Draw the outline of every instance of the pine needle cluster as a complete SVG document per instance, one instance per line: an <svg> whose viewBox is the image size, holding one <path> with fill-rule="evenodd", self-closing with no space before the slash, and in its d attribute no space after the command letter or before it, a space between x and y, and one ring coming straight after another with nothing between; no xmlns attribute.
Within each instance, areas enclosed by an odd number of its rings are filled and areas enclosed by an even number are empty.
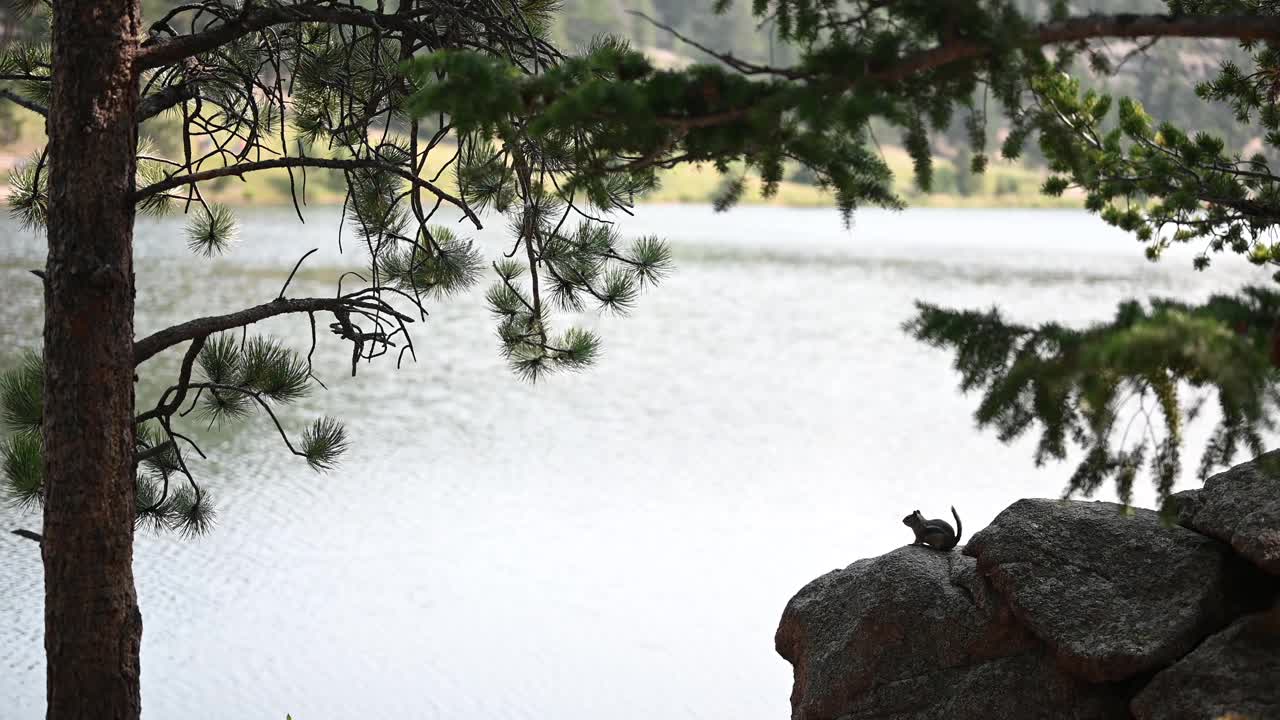
<svg viewBox="0 0 1280 720"><path fill-rule="evenodd" d="M1280 291L1250 286L1236 295L1216 295L1198 306L1171 300L1123 303L1113 320L1077 330L1052 323L1031 327L1009 322L995 309L985 312L948 310L924 303L906 328L916 339L953 352L963 391L982 395L975 416L980 426L993 428L1002 441L1009 442L1034 429L1039 431L1035 462L1063 461L1074 448L1082 459L1068 481L1067 492L1088 495L1112 481L1122 501L1129 503L1137 474L1148 471L1162 500L1167 500L1179 473L1185 422L1196 418L1204 402L1213 397L1221 414L1197 467L1200 480L1244 449L1256 455L1264 452L1263 433L1274 430L1280 405L1280 388L1275 381L1280 359Z"/></svg>
<svg viewBox="0 0 1280 720"><path fill-rule="evenodd" d="M198 375L184 385L183 398L177 398L178 388L168 390L160 405L187 403L180 411L140 416L136 431L136 464L135 483L138 526L190 535L201 534L212 526L216 513L207 490L196 481L187 462L187 450L204 457L193 439L175 429L176 420L189 415L212 425L245 420L256 413L264 415L280 435L287 448L317 471L332 470L349 446L344 425L329 417L319 418L304 430L296 445L276 413L279 408L304 398L316 384L307 360L272 337L238 337L224 332L207 340L197 356ZM17 508L35 508L43 503L43 453L40 430L42 420L43 364L39 356L29 352L17 367L0 375L0 420L9 436L0 446L0 495Z"/></svg>

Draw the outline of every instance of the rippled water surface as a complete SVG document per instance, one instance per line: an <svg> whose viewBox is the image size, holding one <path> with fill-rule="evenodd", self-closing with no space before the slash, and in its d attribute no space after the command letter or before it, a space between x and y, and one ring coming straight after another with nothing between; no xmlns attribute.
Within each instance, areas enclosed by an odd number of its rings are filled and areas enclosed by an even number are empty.
<svg viewBox="0 0 1280 720"><path fill-rule="evenodd" d="M791 668L773 652L773 631L786 600L818 574L911 540L899 519L914 507L939 517L956 504L970 534L1018 496L1057 496L1070 467L1033 468L1030 440L1008 448L972 426L973 399L958 394L948 356L910 341L899 329L916 299L960 306L1000 305L1017 319L1099 320L1125 298L1150 292L1190 299L1266 277L1237 262L1195 274L1185 254L1149 265L1134 241L1082 213L1055 211L955 211L863 212L847 232L834 211L740 209L721 216L699 207L647 207L622 225L626 234L659 233L674 245L679 270L628 318L580 318L605 336L604 356L589 372L527 385L504 368L480 289L437 307L417 333L418 364L375 363L349 379L347 347L322 337L316 367L329 387L281 416L295 430L319 413L347 419L355 444L338 471L319 476L284 451L265 420L234 430L198 432L210 457L197 471L218 502L219 522L212 535L192 541L141 533L137 545L137 579L144 618L143 699L147 719L338 718L774 719L787 717ZM271 300L299 254L320 246L290 290L292 295L331 293L338 274L362 264L362 252L337 250L337 210L318 210L302 225L287 211L243 214L242 242L224 259L192 258L178 221L140 224L138 242L138 335L196 316ZM43 718L42 577L37 546L4 533L0 538L0 718ZM25 270L43 264L42 242L0 219L0 366L39 342L39 282ZM178 358L164 356L143 367L143 402L173 376ZM297 318L266 326L304 349L310 332ZM39 526L39 519L3 508L0 529ZM497 229L478 238L494 258L506 240Z"/></svg>

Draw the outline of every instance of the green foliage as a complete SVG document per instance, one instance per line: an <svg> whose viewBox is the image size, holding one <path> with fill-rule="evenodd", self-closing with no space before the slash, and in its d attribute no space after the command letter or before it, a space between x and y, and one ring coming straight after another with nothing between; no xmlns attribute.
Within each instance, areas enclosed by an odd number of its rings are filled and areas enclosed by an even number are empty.
<svg viewBox="0 0 1280 720"><path fill-rule="evenodd" d="M9 174L8 180L11 191L8 201L10 212L25 228L43 228L48 222L48 168L45 160L46 154L42 151L17 167Z"/></svg>
<svg viewBox="0 0 1280 720"><path fill-rule="evenodd" d="M348 207L352 217L351 224L358 237L374 250L385 242L393 242L407 234L410 221L408 210L400 203L402 196L400 179L388 173L369 170L354 171L348 175Z"/></svg>
<svg viewBox="0 0 1280 720"><path fill-rule="evenodd" d="M140 137L138 147L138 155L136 167L136 187L144 187L164 180L170 169L164 162L154 159L159 153L155 143L145 138ZM137 213L154 217L161 217L167 214L170 208L170 198L165 194L156 194L145 199L136 206Z"/></svg>
<svg viewBox="0 0 1280 720"><path fill-rule="evenodd" d="M0 493L13 505L22 508L31 508L42 501L43 466L40 435L42 416L43 364L40 356L28 352L16 367L0 375L0 420L10 436L0 444Z"/></svg>
<svg viewBox="0 0 1280 720"><path fill-rule="evenodd" d="M302 454L313 469L319 471L331 469L336 466L337 460L347 449L348 441L345 429L340 423L328 416L316 420L303 434Z"/></svg>
<svg viewBox="0 0 1280 720"><path fill-rule="evenodd" d="M8 180L11 192L8 201L10 213L27 229L42 229L48 224L49 184L49 173L46 150L42 148L23 163L17 166L9 173ZM161 163L146 158L146 154L152 151L150 143L140 143L139 151L144 157L139 159L136 171L138 185L143 186L163 179L166 167ZM140 213L152 216L163 216L169 210L169 199L163 195L155 195L140 203L137 208Z"/></svg>
<svg viewBox="0 0 1280 720"><path fill-rule="evenodd" d="M509 144L518 136L527 137L557 159L566 172L565 190L582 192L598 206L607 207L610 194L641 192L656 183L654 170L671 162L662 156L678 141L681 147L680 161L709 161L725 173L732 163L761 174L766 197L775 191L789 160L811 167L820 186L833 190L843 210L851 212L860 202L895 208L901 204L890 188L891 174L881 158L862 143L873 104L853 97L836 112L829 104L809 103L793 107L804 95L779 82L757 82L717 66L699 66L680 72L656 70L643 54L608 39L594 44L585 55L568 59L540 75L522 75L497 59L472 53L442 52L417 60L411 70L421 86L409 106L420 114L445 112L460 129L479 138L478 142ZM743 121L732 127L702 127L697 119L725 112L741 113ZM719 205L728 207L741 196L738 181L730 181ZM477 184L467 174L463 184Z"/></svg>
<svg viewBox="0 0 1280 720"><path fill-rule="evenodd" d="M567 58L538 74L524 74L503 59L477 53L443 52L416 59L408 68L419 90L408 101L408 110L419 116L445 113L462 137L454 171L460 192L471 207L504 214L516 242L507 259L492 264L498 279L485 296L497 321L501 350L519 375L534 381L547 372L584 368L599 352L599 338L586 330L553 331L549 306L576 313L588 307L623 314L633 307L642 289L658 282L670 269L670 252L657 238L643 238L626 248L605 214L630 206L636 197L653 188L656 180L653 166L622 167L631 159L618 144L609 145L608 127L570 128L559 126L546 108L532 114L521 100L561 82L586 82L606 93L619 73L643 72L646 62L622 43L601 37L582 58ZM433 258L449 256L447 243L436 241L385 255L383 264L403 289L406 272L420 253L424 270L434 272ZM573 102L609 103L610 97L583 97ZM479 264L464 255L467 270ZM563 111L572 114L583 110L575 105Z"/></svg>
<svg viewBox="0 0 1280 720"><path fill-rule="evenodd" d="M1269 264L1278 248L1269 237L1280 216L1280 184L1263 153L1246 158L1228 152L1222 139L1204 132L1190 133L1152 118L1141 105L1125 97L1119 101L1114 122L1109 126L1110 97L1080 90L1078 82L1062 75L1038 78L1033 86L1045 110L1037 120L1042 147L1056 176L1046 183L1046 192L1059 193L1073 186L1085 191L1086 205L1108 223L1132 233L1145 244L1148 257L1156 260L1174 243L1201 242L1195 265L1202 270L1209 266L1211 254L1228 251L1247 256L1254 264ZM1239 71L1228 66L1208 94L1222 100ZM1252 95L1257 90L1251 85L1235 92ZM1279 113L1273 121L1280 127Z"/></svg>
<svg viewBox="0 0 1280 720"><path fill-rule="evenodd" d="M237 235L237 228L234 216L230 209L222 205L212 204L195 211L190 217L186 231L189 250L206 257L224 253L235 240Z"/></svg>
<svg viewBox="0 0 1280 720"><path fill-rule="evenodd" d="M300 449L294 449L271 406L295 402L308 394L313 380L309 363L305 358L273 338L258 336L237 340L232 334L222 333L208 339L197 358L197 363L205 382L192 385L202 393L198 412L212 424L241 420L257 410L264 411L275 425L294 454L304 458L314 470L331 469L348 446L345 430L339 422L327 417L316 421L304 432Z"/></svg>
<svg viewBox="0 0 1280 720"><path fill-rule="evenodd" d="M163 477L157 481L155 477L138 472L135 476L135 528L145 528L155 532L172 529L169 523L170 517L170 505L166 496Z"/></svg>
<svg viewBox="0 0 1280 720"><path fill-rule="evenodd" d="M150 422L137 426L138 457L144 457L135 476L135 525L157 531L171 531L187 537L207 533L211 528L216 515L208 494L191 481L177 443L177 436L170 436L168 430L158 423Z"/></svg>
<svg viewBox="0 0 1280 720"><path fill-rule="evenodd" d="M255 391L262 396L277 403L289 403L304 397L309 390L310 370L304 358L284 346L276 339L258 336L248 339L239 350L239 357L236 363L240 375L232 384Z"/></svg>
<svg viewBox="0 0 1280 720"><path fill-rule="evenodd" d="M571 233L550 226L555 214L542 220L531 220L541 241L539 260L546 275L542 286L547 298L564 310L581 312L591 303L599 310L625 314L634 304L642 288L659 281L671 267L669 247L656 237L642 237L624 249L616 231L610 226L588 221L581 222ZM499 321L498 333L504 354L519 375L533 381L554 370L577 370L586 367L599 353L599 339L591 332L572 328L554 339L547 327L546 309L521 280L526 268L519 263L506 260L493 265L499 279L485 295L491 311Z"/></svg>
<svg viewBox="0 0 1280 720"><path fill-rule="evenodd" d="M387 246L383 251L379 268L389 283L406 292L442 298L461 292L474 285L484 265L482 257L469 240L463 240L451 229L441 226L434 226L424 229L418 242L410 245L404 243Z"/></svg>
<svg viewBox="0 0 1280 720"><path fill-rule="evenodd" d="M1264 288L1247 288L1238 296L1216 295L1200 306L1169 300L1153 300L1146 306L1131 301L1122 305L1113 321L1078 330L1051 323L1034 328L1005 321L999 312L951 311L923 303L906 329L919 340L953 351L963 391L981 390L982 398L975 415L980 427L993 427L1002 441L1010 442L1033 428L1040 428L1035 461L1064 460L1074 445L1083 457L1068 484L1067 493L1090 494L1109 481L1116 481L1122 499L1128 503L1135 474L1145 467L1156 481L1161 501L1167 501L1180 467L1184 410L1180 403L1180 388L1213 393L1222 414L1199 466L1201 480L1216 466L1229 463L1242 447L1255 455L1263 452L1262 432L1272 429L1280 401L1274 350L1280 342L1274 321L1280 311L1280 293Z"/></svg>
<svg viewBox="0 0 1280 720"><path fill-rule="evenodd" d="M710 52L718 64L663 71L621 42L600 42L542 74L526 75L495 58L447 50L418 60L411 69L420 89L409 104L416 112L444 112L486 144L545 143L569 161L564 185L592 196L614 179L637 181L654 169L685 162L711 163L725 176L714 206L722 211L738 202L745 189L743 170L759 173L767 196L788 167L799 166L834 194L845 219L860 205L899 207L888 168L876 151L872 126L900 133L922 191L941 185L971 191L987 166L988 98L1009 123L1000 153L1018 159L1033 139L1054 173L1042 189L1050 196L1078 189L1104 221L1134 233L1156 260L1171 243L1204 242L1195 266L1205 268L1214 252L1240 253L1256 264L1280 264L1280 248L1273 237L1280 214L1280 192L1266 152L1243 157L1220 135L1187 131L1152 116L1137 102L1088 89L1079 78L1077 60L1083 52L1094 73L1111 73L1122 64L1080 43L1043 53L1024 3L996 1L755 0L752 11L798 51L787 66L764 65ZM1199 468L1202 476L1244 447L1257 452L1276 414L1271 338L1275 298L1268 289L1248 289L1195 307L1166 300L1121 305L1115 321L1077 331L1053 324L1035 328L1008 323L997 313L956 312L925 305L909 328L918 338L955 351L963 388L984 390L977 418L1006 441L1039 426L1038 462L1065 459L1073 446L1084 455L1067 491L1089 493L1112 481L1127 503L1138 472L1149 472L1165 499L1181 467L1184 418L1193 415L1180 405L1182 390L1215 394L1223 415ZM1280 147L1280 113L1275 102L1280 50L1246 42L1254 68L1224 62L1219 76L1196 89L1203 99L1228 104L1240 123L1256 122L1270 151ZM516 281L515 267L497 266L505 282L488 293L509 349L540 335L543 319ZM1274 3L1172 0L1171 12L1275 15ZM958 172L935 172L935 138L958 124L965 130ZM1144 424L1131 436L1116 425L1135 401ZM1069 19L1069 3L1050 6L1049 19ZM946 48L985 47L985 53L948 55ZM624 303L630 288L621 281L613 286ZM589 141L565 146L565 136Z"/></svg>
<svg viewBox="0 0 1280 720"><path fill-rule="evenodd" d="M206 491L193 484L179 487L171 496L165 511L168 527L186 537L192 537L206 534L211 530L216 518L216 513Z"/></svg>
<svg viewBox="0 0 1280 720"><path fill-rule="evenodd" d="M722 212L736 205L741 199L745 191L745 177L724 176L713 198L713 209L718 212Z"/></svg>
<svg viewBox="0 0 1280 720"><path fill-rule="evenodd" d="M145 455L145 459L140 464L140 469L148 472L155 477L167 477L182 471L183 460L175 442L170 441L165 430L158 422L152 421L137 425L137 445L141 455ZM157 452L145 452L153 450Z"/></svg>
<svg viewBox="0 0 1280 720"><path fill-rule="evenodd" d="M12 433L39 435L43 413L43 362L40 356L32 352L27 352L15 368L0 375L0 422Z"/></svg>
<svg viewBox="0 0 1280 720"><path fill-rule="evenodd" d="M47 42L21 41L6 47L0 47L0 76L16 78L8 85L22 96L43 106L48 107L51 93L50 70L51 47Z"/></svg>
<svg viewBox="0 0 1280 720"><path fill-rule="evenodd" d="M302 398L310 391L311 373L306 359L274 338L259 336L238 339L228 333L221 333L207 340L196 360L205 381L201 412L211 423L240 418L250 413L259 401L286 404Z"/></svg>
<svg viewBox="0 0 1280 720"><path fill-rule="evenodd" d="M214 336L206 342L198 356L197 361L208 382L223 384L234 384L235 380L239 375L240 355L236 340L231 334L223 333Z"/></svg>
<svg viewBox="0 0 1280 720"><path fill-rule="evenodd" d="M493 210L500 213L507 213L516 202L516 188L512 180L512 171L502 160L502 154L491 142L473 139L462 147L458 165L455 174L459 189L463 196L469 199L472 207L478 211Z"/></svg>
<svg viewBox="0 0 1280 720"><path fill-rule="evenodd" d="M552 330L553 309L626 311L670 269L670 253L656 237L621 243L608 217L654 186L653 169L597 176L580 165L585 158L621 161L608 153L587 153L590 136L530 130L521 103L505 94L516 79L552 73L566 59L548 40L556 32L558 0L533 0L469 5L463 13L447 4L423 3L388 11L381 3L240 3L204 0L186 4L147 2L146 9L163 13L146 26L148 47L174 46L193 34L222 35L224 42L140 71L139 140L136 152L135 209L155 217L180 207L187 216L186 240L192 252L206 257L226 252L237 236L236 218L227 207L208 201L202 189L261 171L273 172L302 218L308 169L341 177L345 221L367 252L368 271L343 273L335 295L303 299L286 298L296 267L270 309L308 315L314 344L317 314L332 315L328 328L351 348L351 368L387 354L414 357L409 325L427 317L426 302L462 295L489 263L472 243L435 216L452 210L480 230L482 212L508 224L514 244L498 276L501 348L518 374L533 379L548 371L583 368L598 354L598 338L581 329ZM204 452L179 427L191 414L213 426L267 416L290 451L318 471L334 468L350 442L344 426L330 417L314 421L295 440L275 410L302 397L312 388L311 352L304 357L273 339L236 333L191 336L189 323L152 336L175 346L190 343L177 380L136 417L136 505L138 525L196 535L210 528L215 512L188 465ZM20 430L2 447L8 494L27 505L40 498L39 369L32 377L17 373L0 384L0 409ZM12 100L36 113L48 105L51 70L47 17L5 26L5 36L23 39L0 49L0 101ZM49 220L49 174L43 151L12 174L11 210L27 227L44 228ZM487 113L505 114L496 122L476 123L409 105L412 92L465 76L474 64L467 93ZM451 78L409 71L415 54L464 49L479 53L461 58ZM49 3L18 1L48 16ZM457 191L439 178L447 171L455 174Z"/></svg>
<svg viewBox="0 0 1280 720"><path fill-rule="evenodd" d="M270 407L293 402L307 395L312 380L308 361L273 338L249 337L237 340L232 334L220 334L207 340L195 361L203 380L190 383L189 390L197 393L199 413L213 423L244 418L257 409L264 410L283 435L284 431ZM202 534L210 529L216 515L207 492L193 482L181 446L192 442L173 432L163 414L160 419L138 423L136 430L137 474L135 480L138 525L158 530L169 530L185 535ZM13 504L27 509L43 501L43 467L41 441L43 366L40 356L30 353L13 369L0 376L0 418L11 435L0 446L1 494ZM331 469L347 446L345 431L334 419L321 418L303 434L302 450L294 450L317 470Z"/></svg>
<svg viewBox="0 0 1280 720"><path fill-rule="evenodd" d="M292 107L291 124L308 143L332 142L343 147L359 147L365 140L360 134L377 123L381 110L388 107L397 115L403 103L405 86L402 78L395 70L400 54L399 42L380 33L356 30L344 36L345 29L323 23L311 23L301 26L297 44L298 57L294 70L291 99Z"/></svg>
<svg viewBox="0 0 1280 720"><path fill-rule="evenodd" d="M31 508L41 503L43 499L43 461L39 436L27 433L19 433L12 436L6 441L0 444L0 468L3 472L4 487L3 493L8 502L17 508L26 509Z"/></svg>
<svg viewBox="0 0 1280 720"><path fill-rule="evenodd" d="M228 334L221 334L208 341L199 356L198 362L208 383L234 388L239 387L241 376L240 367L242 359L237 340ZM211 425L220 424L227 420L244 418L253 410L250 395L235 390L213 388L201 395L199 414L208 420Z"/></svg>

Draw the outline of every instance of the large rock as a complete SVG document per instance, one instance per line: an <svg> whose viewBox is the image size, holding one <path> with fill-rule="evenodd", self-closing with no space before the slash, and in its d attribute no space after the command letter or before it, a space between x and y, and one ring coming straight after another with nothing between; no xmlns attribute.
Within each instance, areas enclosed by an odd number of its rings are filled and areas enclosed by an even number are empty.
<svg viewBox="0 0 1280 720"><path fill-rule="evenodd" d="M1271 574L1280 575L1280 451L1273 451L1209 478L1201 489L1186 491L1175 495L1179 509L1179 522L1187 527L1228 543L1241 555Z"/></svg>
<svg viewBox="0 0 1280 720"><path fill-rule="evenodd" d="M1002 512L989 527L974 535L963 552L977 558L979 573L988 579L1020 622L1051 648L1062 668L1092 682L1118 681L1165 666L1190 651L1203 637L1225 625L1231 605L1225 591L1235 568L1226 545L1182 527L1164 525L1155 511L1137 509L1126 515L1117 504L1021 499Z"/></svg>
<svg viewBox="0 0 1280 720"><path fill-rule="evenodd" d="M1196 720L1228 717L1243 720L1267 720L1280 717L1280 605L1270 611L1244 617L1208 639L1183 659L1156 675L1132 703L1133 716L1139 720Z"/></svg>
<svg viewBox="0 0 1280 720"><path fill-rule="evenodd" d="M975 720L1127 717L1125 695L1105 686L1089 686L1059 671L1042 644L1017 625L997 597L975 572L975 561L960 554L908 546L827 574L806 585L788 604L775 637L777 651L794 666L793 720L818 720L876 718Z"/></svg>

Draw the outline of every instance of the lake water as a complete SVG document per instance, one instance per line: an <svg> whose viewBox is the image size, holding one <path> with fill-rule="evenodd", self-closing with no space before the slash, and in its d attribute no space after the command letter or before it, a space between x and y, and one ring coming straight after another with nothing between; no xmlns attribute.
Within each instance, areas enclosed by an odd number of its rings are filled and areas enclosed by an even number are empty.
<svg viewBox="0 0 1280 720"><path fill-rule="evenodd" d="M348 347L322 336L316 371L330 386L281 416L295 431L321 412L346 419L355 443L338 471L318 476L284 450L262 417L237 430L199 433L210 458L195 470L218 501L219 523L211 535L192 541L140 533L135 558L142 614L144 718L293 718L774 719L789 716L790 667L773 652L772 635L787 599L812 577L910 541L899 519L913 508L938 518L957 505L969 536L1017 497L1059 495L1071 467L1033 468L1030 438L1010 448L972 426L976 398L960 396L948 356L913 342L898 329L917 299L958 306L1002 306L1017 319L1087 321L1107 318L1121 299L1151 293L1191 298L1269 277L1237 261L1195 274L1185 252L1153 266L1135 241L1081 212L949 210L859 213L850 232L834 211L743 208L720 216L703 207L644 207L622 224L626 234L659 233L673 243L678 271L628 318L585 316L579 321L604 335L604 356L587 372L525 385L505 369L481 291L438 305L416 333L418 364L376 363L347 378ZM140 224L138 242L138 335L196 316L236 309L273 298L298 255L319 246L290 295L330 294L337 274L362 264L359 252L337 252L337 210L309 211L306 226L284 210L245 213L239 247L215 262L189 256L179 221ZM37 546L0 534L0 716L7 720L43 717L42 576ZM38 282L24 270L44 265L42 242L0 219L0 365L39 342L40 302ZM176 356L144 365L144 398L175 376ZM310 335L304 318L266 326L303 349ZM0 508L0 529L39 526L39 518ZM497 229L478 236L494 257L507 238Z"/></svg>

